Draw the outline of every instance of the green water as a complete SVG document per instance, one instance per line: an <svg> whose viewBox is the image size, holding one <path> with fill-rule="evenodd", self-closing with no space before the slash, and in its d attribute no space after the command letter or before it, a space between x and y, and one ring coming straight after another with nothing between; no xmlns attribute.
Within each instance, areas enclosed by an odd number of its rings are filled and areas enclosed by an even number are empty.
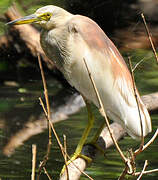
<svg viewBox="0 0 158 180"><path fill-rule="evenodd" d="M46 127L46 123L42 123L38 124L38 120L31 133L29 131L25 131L29 129L28 120L30 124L40 118L42 111L37 98L42 95L42 85L40 78L37 80L32 80L28 79L23 85L16 87L12 87L3 85L0 89L0 152L0 178L3 180L26 180L31 178L32 148L32 144L37 144L37 159L36 163L37 171L40 162L45 154L48 141L48 131ZM122 171L124 166L115 148L113 147L106 150L106 158L101 154L99 154L91 165L91 166L86 169L86 173L96 180L109 179L117 179ZM63 142L63 134L65 134L67 138L67 150L69 154L73 153L86 124L87 114L85 108L82 108L79 112L72 115L65 121L55 124L55 128L62 142ZM149 54L149 59L139 66L135 73L137 85L142 94L156 92L158 88L158 74L157 67L154 62L154 58L152 58L152 51L147 53L145 53L147 58ZM52 140L53 143L49 159L47 163L46 168L53 180L58 179L60 171L63 165L64 161L55 139L53 135ZM150 162L146 170L151 169L158 168L158 140L156 139L154 143L144 152L139 155L136 160L137 170L139 171L143 168L144 162L146 159ZM16 148L14 152L9 157L4 155L3 151L10 140L16 137L16 140L26 135L29 137L22 141L23 143ZM130 148L136 149L140 145L129 137L126 137L118 143L124 152ZM61 90L61 85L56 81L49 77L48 81L49 87L48 87L50 95L54 95ZM90 135L90 138L96 130L100 123L102 118L96 108L92 107L96 118L95 126ZM153 135L158 124L158 116L155 112L152 116L153 132L145 139L146 143ZM158 173L151 173L153 174L143 176L142 180L147 180L158 179ZM133 64L138 61L143 57L144 53L139 52L138 55L135 51L132 55L132 57L135 61ZM46 175L42 172L41 179L43 180L48 179ZM86 177L82 176L81 180L87 179ZM129 176L128 179L137 179ZM30 117L34 117L31 121ZM34 135L29 135L29 133ZM14 142L12 146L14 146Z"/></svg>

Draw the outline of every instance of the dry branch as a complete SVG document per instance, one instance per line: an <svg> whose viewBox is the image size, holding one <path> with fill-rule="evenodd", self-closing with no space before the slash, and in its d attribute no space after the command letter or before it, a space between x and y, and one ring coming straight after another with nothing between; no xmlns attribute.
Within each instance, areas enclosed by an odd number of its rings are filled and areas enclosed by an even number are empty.
<svg viewBox="0 0 158 180"><path fill-rule="evenodd" d="M146 107L149 111L153 111L158 109L158 92L154 93L152 93L147 95L141 96L141 98Z"/></svg>
<svg viewBox="0 0 158 180"><path fill-rule="evenodd" d="M151 47L153 51L157 64L158 62L158 58L156 50L152 39L152 36L149 30L148 26L146 22L146 20L143 13L141 13L141 16L143 20L144 24L148 37L149 41L150 41Z"/></svg>
<svg viewBox="0 0 158 180"><path fill-rule="evenodd" d="M146 159L144 165L143 169L140 174L138 178L136 179L139 180L140 180L143 175L144 172L148 164L148 161Z"/></svg>

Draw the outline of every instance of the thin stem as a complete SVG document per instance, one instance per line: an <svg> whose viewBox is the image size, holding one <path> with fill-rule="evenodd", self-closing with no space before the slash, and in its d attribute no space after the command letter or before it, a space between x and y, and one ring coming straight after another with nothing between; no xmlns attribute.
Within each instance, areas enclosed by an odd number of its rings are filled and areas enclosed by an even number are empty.
<svg viewBox="0 0 158 180"><path fill-rule="evenodd" d="M146 159L144 165L143 169L140 174L138 178L136 179L139 180L140 180L143 175L146 168L148 164L148 161Z"/></svg>
<svg viewBox="0 0 158 180"><path fill-rule="evenodd" d="M144 57L143 59L142 59L137 63L135 65L132 69L133 73L137 68L145 59Z"/></svg>
<svg viewBox="0 0 158 180"><path fill-rule="evenodd" d="M146 32L148 36L148 38L150 42L152 49L156 59L157 64L158 62L158 58L155 47L153 43L153 41L151 35L151 34L147 25L145 17L143 13L141 13L141 16L143 20L146 31Z"/></svg>
<svg viewBox="0 0 158 180"><path fill-rule="evenodd" d="M35 176L36 164L36 146L34 143L32 146L32 171L31 180L35 180Z"/></svg>
<svg viewBox="0 0 158 180"><path fill-rule="evenodd" d="M43 169L49 180L52 180L45 167L43 167Z"/></svg>
<svg viewBox="0 0 158 180"><path fill-rule="evenodd" d="M153 143L155 139L158 135L158 128L155 133L148 143L146 143L143 147L141 151L143 151ZM134 154L138 154L139 149L135 151Z"/></svg>
<svg viewBox="0 0 158 180"><path fill-rule="evenodd" d="M65 153L64 157L65 163L66 175L66 179L69 180L69 176L67 164L67 146L66 139L66 135L63 135L64 139L64 153Z"/></svg>
<svg viewBox="0 0 158 180"><path fill-rule="evenodd" d="M156 172L158 172L158 169L154 169L152 170L144 171L143 174L145 175L146 174L150 174ZM141 173L142 172L138 172L133 175L138 176L141 174Z"/></svg>
<svg viewBox="0 0 158 180"><path fill-rule="evenodd" d="M140 119L141 133L141 144L140 144L138 153L141 152L142 149L144 144L144 137L142 120L140 110L141 106L140 108L140 103L138 101L137 92L135 83L134 74L132 69L132 65L130 57L129 56L128 60L130 68L130 70L132 78L133 88L136 101L139 115Z"/></svg>
<svg viewBox="0 0 158 180"><path fill-rule="evenodd" d="M40 67L42 79L44 90L45 102L46 100L47 114L49 120L50 118L50 114L51 116L50 112L50 108L48 94L46 82L44 74L43 67L41 61L40 55L38 54L37 53L38 57L39 67ZM51 128L49 123L49 143L51 147L52 142L51 141L52 136L51 133Z"/></svg>
<svg viewBox="0 0 158 180"><path fill-rule="evenodd" d="M42 105L44 106L42 106L47 118L46 118L48 123L49 135L49 141L47 147L47 151L45 156L44 159L40 165L39 169L39 173L38 174L37 180L39 180L39 179L41 172L42 169L45 165L49 157L50 152L52 143L51 139L52 139L51 131L51 127L49 122L50 120L50 108L48 94L46 82L43 69L41 61L40 55L37 53L39 65L41 73L42 80L44 89L44 94L46 103L46 107L45 109L44 104L40 104ZM40 101L42 103L41 98Z"/></svg>
<svg viewBox="0 0 158 180"><path fill-rule="evenodd" d="M39 98L40 104L42 107L46 117L48 117L48 115L43 102L40 96Z"/></svg>
<svg viewBox="0 0 158 180"><path fill-rule="evenodd" d="M62 153L62 154L64 158L64 152L65 154L64 149L57 134L52 122L48 119L50 126L55 136L57 141ZM46 118L48 118L44 105L44 104L41 98L38 99L40 99L40 103L45 113Z"/></svg>
<svg viewBox="0 0 158 180"><path fill-rule="evenodd" d="M124 180L128 170L128 167L126 165L121 175L118 179L119 180Z"/></svg>

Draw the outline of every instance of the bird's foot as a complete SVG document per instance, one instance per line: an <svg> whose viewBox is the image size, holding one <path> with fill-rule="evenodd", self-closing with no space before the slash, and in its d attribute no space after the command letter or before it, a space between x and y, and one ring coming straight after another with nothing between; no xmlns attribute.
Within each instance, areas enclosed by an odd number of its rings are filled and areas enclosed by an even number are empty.
<svg viewBox="0 0 158 180"><path fill-rule="evenodd" d="M78 158L82 158L83 159L89 164L93 161L92 160L91 158L80 153L77 153L75 152L70 159L70 160L67 161L66 165L64 165L61 171L60 175L62 175L65 171L66 170L66 166L68 166L71 162L72 164L74 160Z"/></svg>

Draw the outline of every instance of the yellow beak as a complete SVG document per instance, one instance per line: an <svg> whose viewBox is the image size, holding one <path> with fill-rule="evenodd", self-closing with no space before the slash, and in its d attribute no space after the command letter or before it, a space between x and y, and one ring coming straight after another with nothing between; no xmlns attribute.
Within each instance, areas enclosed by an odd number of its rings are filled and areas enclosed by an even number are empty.
<svg viewBox="0 0 158 180"><path fill-rule="evenodd" d="M28 24L40 21L40 19L36 16L38 15L33 14L28 16L27 16L14 20L7 23L6 25L15 25Z"/></svg>

